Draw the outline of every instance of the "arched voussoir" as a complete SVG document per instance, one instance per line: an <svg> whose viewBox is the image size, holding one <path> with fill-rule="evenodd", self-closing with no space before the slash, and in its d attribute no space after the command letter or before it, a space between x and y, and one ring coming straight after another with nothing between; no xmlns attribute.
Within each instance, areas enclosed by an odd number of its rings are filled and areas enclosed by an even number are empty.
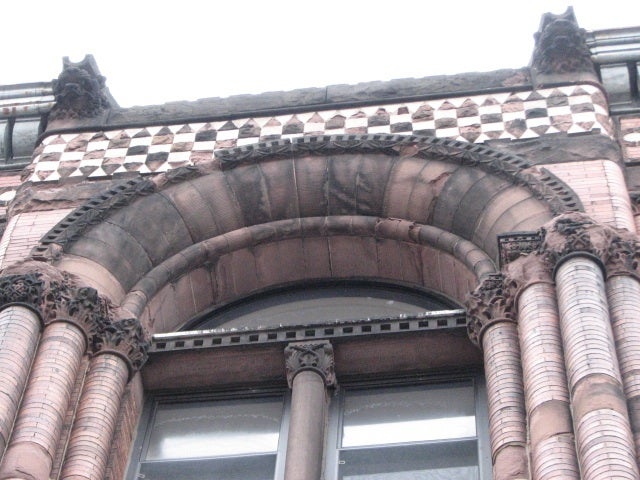
<svg viewBox="0 0 640 480"><path fill-rule="evenodd" d="M247 227L203 241L179 253L152 270L133 287L123 302L123 308L146 320L148 328L155 332L174 331L194 316L212 308L273 287L293 283L337 279L370 279L411 286L438 293L462 304L466 294L480 279L496 271L494 263L482 250L468 241L432 226L421 225L401 220L356 216L336 216L297 219Z"/></svg>
<svg viewBox="0 0 640 480"><path fill-rule="evenodd" d="M246 229L266 235L263 226L286 222L296 228L310 218L363 217L394 219L436 228L473 243L490 258L498 258L496 235L517 230L535 230L559 213L582 209L576 195L553 175L521 158L496 151L485 146L428 137L389 135L340 135L336 136L308 136L217 151L214 159L194 166L179 168L151 177L140 177L118 184L71 213L46 235L32 253L34 258L60 262L70 265L94 264L110 277L102 280L121 302L127 292L145 292L136 286L141 282L151 282L160 271L174 265L176 259L206 246L211 239L233 237Z"/></svg>

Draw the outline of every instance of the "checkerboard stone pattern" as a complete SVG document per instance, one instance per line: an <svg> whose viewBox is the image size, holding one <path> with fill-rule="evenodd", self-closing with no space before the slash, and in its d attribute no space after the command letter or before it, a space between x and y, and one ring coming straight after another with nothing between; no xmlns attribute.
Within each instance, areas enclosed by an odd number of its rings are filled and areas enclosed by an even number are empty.
<svg viewBox="0 0 640 480"><path fill-rule="evenodd" d="M523 139L558 133L574 134L596 132L613 136L605 97L597 87L588 84L512 93L496 93L473 96L271 116L163 126L153 126L103 131L53 135L45 138L35 154L29 181L36 182L70 181L76 179L101 179L125 175L158 173L212 159L216 150L233 148L255 143L316 135L400 134L432 136L480 144L491 139Z"/></svg>

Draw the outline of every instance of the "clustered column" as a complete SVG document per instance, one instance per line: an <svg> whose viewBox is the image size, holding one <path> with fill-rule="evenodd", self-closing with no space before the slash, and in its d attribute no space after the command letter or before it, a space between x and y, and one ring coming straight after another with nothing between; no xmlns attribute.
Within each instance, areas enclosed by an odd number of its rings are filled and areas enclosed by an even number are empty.
<svg viewBox="0 0 640 480"><path fill-rule="evenodd" d="M609 248L606 269L607 274L606 287L612 326L622 381L629 411L630 421L635 443L636 458L640 460L640 284L638 270L638 258L640 254L640 247L637 240L616 238L612 241Z"/></svg>
<svg viewBox="0 0 640 480"><path fill-rule="evenodd" d="M470 317L469 330L471 339L483 349L488 401L490 437L494 480L513 480L528 479L527 439L523 384L517 328L512 311L512 299L504 287L504 277L500 274L487 277L468 300L468 312Z"/></svg>
<svg viewBox="0 0 640 480"><path fill-rule="evenodd" d="M520 265L519 286L516 300L518 316L518 331L522 358L527 417L529 424L529 435L532 478L536 480L561 479L579 479L580 475L575 448L570 405L570 399L564 365L564 359L558 311L554 286L549 265L534 256L522 260L526 265Z"/></svg>
<svg viewBox="0 0 640 480"><path fill-rule="evenodd" d="M0 459L7 445L14 421L27 381L30 369L37 346L42 325L39 314L29 305L41 296L43 283L36 275L11 275L0 278L0 303L4 305L0 311L0 386L2 394L0 394Z"/></svg>
<svg viewBox="0 0 640 480"><path fill-rule="evenodd" d="M292 391L291 412L285 464L285 480L320 480L322 473L322 465L324 438L324 430L327 419L328 397L327 389L335 386L336 382L334 367L333 349L330 343L326 342L292 343L285 348L285 361L288 384Z"/></svg>
<svg viewBox="0 0 640 480"><path fill-rule="evenodd" d="M141 325L134 319L126 319L107 325L94 339L94 355L90 363L69 441L61 476L62 479L102 479L105 473L119 408L128 381L146 360L146 345Z"/></svg>
<svg viewBox="0 0 640 480"><path fill-rule="evenodd" d="M21 342L12 349L0 349L0 368L15 363L11 371L17 372L16 381L0 383L0 398L8 398L6 410L2 409L0 430L4 442L8 443L0 468L0 479L47 480L51 475L53 459L66 440L62 438L63 423L80 371L84 355L89 351L96 353L91 362L91 369L84 386L80 406L77 411L67 454L70 464L66 466L61 478L102 479L120 402L129 374L146 359L146 344L137 320L113 322L107 301L91 288L77 287L69 276L43 264L41 272L0 277L0 302L6 306L0 312L0 346L17 338ZM123 331L136 333L132 342L123 342ZM7 304L9 297L17 297L19 303ZM40 318L44 328L39 340ZM87 436L92 437L91 441L83 443Z"/></svg>
<svg viewBox="0 0 640 480"><path fill-rule="evenodd" d="M633 234L597 224L582 214L573 213L559 216L540 230L538 246L505 265L502 285L487 289L484 281L471 296L469 304L470 336L483 347L489 395L490 425L495 478L499 478L501 437L493 432L504 424L505 414L498 413L505 404L493 400L490 383L495 373L495 353L506 347L523 362L521 377L524 387L531 478L535 479L563 479L640 478L638 467L640 435L640 285L638 267L640 244ZM496 322L504 323L503 318L517 319L518 350L511 336L503 335L501 347L486 339ZM503 370L507 374L498 376L495 388L499 391L512 391L514 383L512 371ZM487 296L483 302L477 302L484 292ZM497 310L494 305L504 305L504 311ZM478 304L493 306L489 308L477 308Z"/></svg>

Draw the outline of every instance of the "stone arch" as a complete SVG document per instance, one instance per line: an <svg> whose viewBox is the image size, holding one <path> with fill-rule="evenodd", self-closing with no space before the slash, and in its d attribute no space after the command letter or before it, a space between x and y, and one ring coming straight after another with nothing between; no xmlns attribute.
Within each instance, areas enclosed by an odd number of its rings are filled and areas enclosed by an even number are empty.
<svg viewBox="0 0 640 480"><path fill-rule="evenodd" d="M89 263L98 274L86 280L104 288L111 298L137 314L150 316L154 302L166 297L203 266L228 261L228 266L237 278L219 277L254 287L241 288L204 303L229 300L268 285L252 277L248 266L261 252L313 242L342 242L344 251L366 256L362 259L374 260L368 242L377 248L376 265L394 255L408 254L406 265L425 265L424 254L451 256L467 286L434 286L414 278L408 282L424 288L433 288L458 301L484 273L495 270L492 259L497 258L497 233L535 229L563 211L582 210L578 199L568 187L550 173L520 158L477 145L433 138L390 135L324 136L269 142L217 152L214 161L174 170L155 177L139 177L119 184L74 211L48 233L33 253L34 258L50 258L60 267L82 275ZM376 277L403 283L402 275L365 269L366 262L338 275L342 277ZM488 270L477 271L460 250L472 252ZM291 278L332 277L319 267ZM440 265L436 274L448 278L452 270ZM266 283L283 283L274 273ZM228 259L245 257L249 263ZM194 301L194 309L206 308ZM380 247L386 242L396 247Z"/></svg>

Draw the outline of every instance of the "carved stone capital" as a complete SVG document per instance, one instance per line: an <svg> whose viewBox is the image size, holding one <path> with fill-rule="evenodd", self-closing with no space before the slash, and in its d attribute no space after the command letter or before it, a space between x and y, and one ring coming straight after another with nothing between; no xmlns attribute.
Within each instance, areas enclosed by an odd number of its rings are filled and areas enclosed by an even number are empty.
<svg viewBox="0 0 640 480"><path fill-rule="evenodd" d="M613 228L599 224L584 214L574 212L559 216L540 229L543 240L540 251L546 256L549 263L557 268L567 256L581 254L592 257L603 267L606 261L611 240L618 234Z"/></svg>
<svg viewBox="0 0 640 480"><path fill-rule="evenodd" d="M473 343L481 347L482 343L482 336L490 325L495 323L504 321L515 322L514 302L512 293L505 281L505 277L502 273L498 273L487 276L482 282L467 298L466 302L468 319L467 324L468 334Z"/></svg>
<svg viewBox="0 0 640 480"><path fill-rule="evenodd" d="M565 13L558 15L547 13L543 17L539 31L535 35L535 45L532 62L532 66L536 73L545 75L577 73L582 72L595 73L594 67L586 41L586 33L584 29L579 28L572 8L570 6Z"/></svg>
<svg viewBox="0 0 640 480"><path fill-rule="evenodd" d="M52 282L46 293L42 311L45 325L58 321L65 321L74 324L84 331L88 341L111 321L110 302L104 298L100 296L96 290L90 287L79 287L69 279L63 282Z"/></svg>
<svg viewBox="0 0 640 480"><path fill-rule="evenodd" d="M322 377L326 386L334 386L336 382L334 367L334 362L333 347L329 342L323 341L309 342L291 343L285 349L285 362L286 374L289 387L291 389L295 375L302 371L314 371Z"/></svg>
<svg viewBox="0 0 640 480"><path fill-rule="evenodd" d="M35 272L23 274L11 274L0 277L0 306L11 304L23 304L35 309L42 303L43 294L45 287L45 282L41 274Z"/></svg>
<svg viewBox="0 0 640 480"><path fill-rule="evenodd" d="M144 330L138 319L131 318L121 320L112 322L102 325L102 328L93 336L92 343L92 349L95 355L107 353L113 353L121 357L127 364L131 378L144 364L148 357L148 353L149 343L146 338Z"/></svg>
<svg viewBox="0 0 640 480"><path fill-rule="evenodd" d="M607 277L618 276L633 276L640 281L640 275L638 269L640 257L640 242L633 238L619 236L615 236L610 242L605 266Z"/></svg>
<svg viewBox="0 0 640 480"><path fill-rule="evenodd" d="M521 292L529 286L536 283L542 283L553 284L553 269L554 265L550 263L548 255L543 254L538 251L533 251L526 255L521 256L507 264L503 269L505 276L505 281L514 297L514 301L517 305L518 298Z"/></svg>

